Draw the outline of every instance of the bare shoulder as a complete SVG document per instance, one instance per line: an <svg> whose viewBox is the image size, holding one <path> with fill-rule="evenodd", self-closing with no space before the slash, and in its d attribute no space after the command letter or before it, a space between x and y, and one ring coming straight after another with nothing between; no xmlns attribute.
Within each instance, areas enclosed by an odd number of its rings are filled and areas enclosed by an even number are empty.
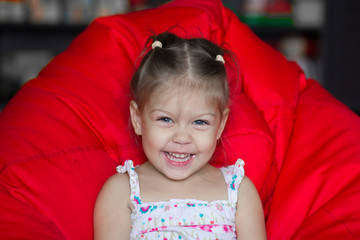
<svg viewBox="0 0 360 240"><path fill-rule="evenodd" d="M103 186L97 198L94 211L94 239L129 239L131 219L130 218L131 213L130 204L130 191L129 176L126 174L117 173L110 177Z"/></svg>
<svg viewBox="0 0 360 240"><path fill-rule="evenodd" d="M129 178L128 174L116 173L107 180L103 186L98 196L96 204L97 203L110 202L113 206L124 205L122 204L127 204L129 203L130 195L130 187Z"/></svg>
<svg viewBox="0 0 360 240"><path fill-rule="evenodd" d="M262 205L259 195L256 188L252 182L249 178L245 176L242 181L239 187L238 192L238 198L236 216L236 228L237 234L239 239L266 239L266 234L264 216Z"/></svg>
<svg viewBox="0 0 360 240"><path fill-rule="evenodd" d="M245 200L249 198L250 197L258 197L258 193L256 188L252 181L246 176L245 175L241 182L239 186L238 192L239 198L239 200Z"/></svg>
<svg viewBox="0 0 360 240"><path fill-rule="evenodd" d="M130 192L129 175L126 173L117 173L113 175L106 181L101 190L101 192L110 190L116 192L128 191L129 194Z"/></svg>

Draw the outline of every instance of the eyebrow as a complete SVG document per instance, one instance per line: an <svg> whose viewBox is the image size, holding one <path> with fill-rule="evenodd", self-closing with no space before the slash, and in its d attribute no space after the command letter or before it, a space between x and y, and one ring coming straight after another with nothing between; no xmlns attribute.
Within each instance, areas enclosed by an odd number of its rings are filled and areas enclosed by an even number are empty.
<svg viewBox="0 0 360 240"><path fill-rule="evenodd" d="M216 118L216 114L211 112L206 112L204 113L197 114L196 113L195 118L199 118L204 116L209 115L215 118ZM174 115L169 112L164 110L156 109L154 109L150 111L150 114L158 111L159 112L165 113L165 114L173 116L171 115Z"/></svg>
<svg viewBox="0 0 360 240"><path fill-rule="evenodd" d="M216 118L216 114L212 113L203 113L196 115L196 118L201 117L208 115L212 116L212 117Z"/></svg>
<svg viewBox="0 0 360 240"><path fill-rule="evenodd" d="M154 109L150 111L150 113L157 112L157 111L160 112L167 113L165 114L172 115L170 113L164 110L156 109Z"/></svg>

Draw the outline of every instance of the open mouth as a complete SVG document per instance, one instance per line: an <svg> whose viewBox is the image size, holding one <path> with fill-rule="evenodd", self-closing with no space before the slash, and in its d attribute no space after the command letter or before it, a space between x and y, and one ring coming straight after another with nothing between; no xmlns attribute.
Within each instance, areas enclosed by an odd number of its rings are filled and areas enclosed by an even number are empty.
<svg viewBox="0 0 360 240"><path fill-rule="evenodd" d="M165 152L166 157L170 160L177 163L183 163L188 161L192 159L195 155L196 154L189 154L179 153L175 153Z"/></svg>

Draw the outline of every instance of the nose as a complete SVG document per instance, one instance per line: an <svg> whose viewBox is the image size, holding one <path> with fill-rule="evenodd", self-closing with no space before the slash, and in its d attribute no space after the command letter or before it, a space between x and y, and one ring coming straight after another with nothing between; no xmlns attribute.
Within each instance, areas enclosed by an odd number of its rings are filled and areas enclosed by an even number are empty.
<svg viewBox="0 0 360 240"><path fill-rule="evenodd" d="M173 142L177 143L178 144L187 144L191 143L192 139L192 137L190 133L185 129L178 129L173 135Z"/></svg>

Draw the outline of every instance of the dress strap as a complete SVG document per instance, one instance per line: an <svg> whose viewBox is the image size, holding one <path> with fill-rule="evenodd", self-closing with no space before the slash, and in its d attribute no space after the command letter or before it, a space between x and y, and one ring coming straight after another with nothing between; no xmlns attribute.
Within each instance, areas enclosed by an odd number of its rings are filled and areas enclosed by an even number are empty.
<svg viewBox="0 0 360 240"><path fill-rule="evenodd" d="M140 190L138 176L133 165L133 161L131 160L126 160L123 166L121 165L117 166L116 169L117 172L122 173L128 172L130 180L130 184L131 190L130 198L131 202L135 205L137 205L141 204L140 194Z"/></svg>
<svg viewBox="0 0 360 240"><path fill-rule="evenodd" d="M244 161L240 159L238 159L236 163L233 165L227 167L221 168L221 170L224 176L228 189L228 198L229 202L233 203L237 203L238 197L238 188L241 182L245 175L244 165L245 165Z"/></svg>

